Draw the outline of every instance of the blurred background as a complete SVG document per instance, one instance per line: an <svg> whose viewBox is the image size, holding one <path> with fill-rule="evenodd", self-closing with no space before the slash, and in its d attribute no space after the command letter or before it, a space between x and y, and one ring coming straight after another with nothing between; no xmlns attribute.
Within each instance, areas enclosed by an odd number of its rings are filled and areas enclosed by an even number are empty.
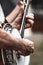
<svg viewBox="0 0 43 65"><path fill-rule="evenodd" d="M33 12L34 14L35 19L34 20L34 24L32 28L26 29L24 34L24 38L27 38L33 41L34 42L35 50L33 54L31 55L30 60L30 65L43 65L43 0L32 0L32 1L29 7L29 12ZM14 0L11 0L13 2L11 2L8 0L8 3L7 5L7 1L7 0L2 0L0 1L3 2L2 9L4 5L4 9L3 9L4 11L5 17L8 13L9 15L9 12L15 7L13 6L14 4L14 2L16 2L15 5L18 3ZM6 1L6 4L4 4L4 1ZM11 4L13 4L12 7L11 8ZM7 6L8 4L9 5L8 8L7 7ZM6 10L4 10L5 9L6 7ZM11 3L9 4L9 2ZM10 8L10 9L9 10L9 8ZM0 11L1 11L1 10L0 9ZM1 15L0 14L0 16L1 16Z"/></svg>
<svg viewBox="0 0 43 65"><path fill-rule="evenodd" d="M25 32L25 34L26 36L24 36L33 41L34 41L35 45L35 50L33 54L31 56L30 61L30 65L43 65L43 0L32 0L31 6L30 9L34 14L35 18L34 20L34 24L32 28L27 30L29 31L27 32ZM27 35L27 34L28 34L29 35Z"/></svg>

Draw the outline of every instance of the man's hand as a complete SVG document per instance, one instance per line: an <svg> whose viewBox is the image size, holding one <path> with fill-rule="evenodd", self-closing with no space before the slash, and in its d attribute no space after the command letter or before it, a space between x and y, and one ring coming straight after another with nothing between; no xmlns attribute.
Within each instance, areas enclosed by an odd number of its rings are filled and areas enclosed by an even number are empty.
<svg viewBox="0 0 43 65"><path fill-rule="evenodd" d="M20 2L22 4L17 4L17 5L11 13L7 16L6 15L6 19L12 26L13 27L14 27L18 29L20 29L22 21L24 10L24 5L26 5L26 3ZM29 12L26 16L26 22L25 20L26 25L25 23L25 28L28 28L33 26L34 20L34 14L30 13Z"/></svg>
<svg viewBox="0 0 43 65"><path fill-rule="evenodd" d="M26 56L32 53L33 53L34 49L34 43L32 41L25 39L13 38L13 36L12 35L7 33L7 32L0 28L0 49L3 49L1 48L6 49L10 49L18 51L19 50L21 55L22 55Z"/></svg>
<svg viewBox="0 0 43 65"><path fill-rule="evenodd" d="M18 53L25 56L29 55L34 52L34 43L31 41L27 39L21 39L22 41L21 42L23 43L22 50L24 51L20 52Z"/></svg>
<svg viewBox="0 0 43 65"><path fill-rule="evenodd" d="M15 28L20 29L22 21L23 14L24 12L24 8L23 4L19 7L21 8L18 14L14 20L10 23L13 27L17 27ZM25 20L26 25L25 23L25 29L33 26L34 20L34 14L32 13L28 13L26 16L26 22ZM18 6L19 6L19 5L18 4ZM16 12L15 11L15 13L16 13Z"/></svg>

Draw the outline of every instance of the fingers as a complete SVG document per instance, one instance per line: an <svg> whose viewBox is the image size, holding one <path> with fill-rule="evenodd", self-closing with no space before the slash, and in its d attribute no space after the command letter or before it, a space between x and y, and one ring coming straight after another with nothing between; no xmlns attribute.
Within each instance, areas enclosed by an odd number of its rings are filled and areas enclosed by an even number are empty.
<svg viewBox="0 0 43 65"><path fill-rule="evenodd" d="M30 27L33 26L34 22L33 20L29 19L27 20L30 25Z"/></svg>
<svg viewBox="0 0 43 65"><path fill-rule="evenodd" d="M24 38L25 42L26 42L28 43L24 45L29 46L34 49L34 44L31 40L25 39Z"/></svg>
<svg viewBox="0 0 43 65"><path fill-rule="evenodd" d="M26 30L26 28L30 28L31 27L29 23L26 23L25 28Z"/></svg>
<svg viewBox="0 0 43 65"><path fill-rule="evenodd" d="M32 41L28 40L28 44L30 44L26 47L28 50L29 51L30 50L31 53L35 52L34 51L34 43ZM29 49L27 48L29 47Z"/></svg>
<svg viewBox="0 0 43 65"><path fill-rule="evenodd" d="M21 55L27 56L34 52L34 43L31 41L27 39L23 39L22 41L25 47L25 51L24 49L23 54L21 51Z"/></svg>
<svg viewBox="0 0 43 65"><path fill-rule="evenodd" d="M33 26L34 22L34 14L30 13L27 15L26 16L26 23L25 28L28 28Z"/></svg>
<svg viewBox="0 0 43 65"><path fill-rule="evenodd" d="M22 1L21 2L20 0L18 5L24 10L24 5L25 7L27 3Z"/></svg>
<svg viewBox="0 0 43 65"><path fill-rule="evenodd" d="M28 19L26 25L25 24L25 29L28 28L32 27L34 23L34 21L30 19Z"/></svg>
<svg viewBox="0 0 43 65"><path fill-rule="evenodd" d="M34 50L34 43L31 41L27 39L25 39L25 45L28 52L29 50L32 54Z"/></svg>
<svg viewBox="0 0 43 65"><path fill-rule="evenodd" d="M21 39L21 42L19 41L22 45L18 52L19 52L20 55L27 56L34 52L34 43L31 41L27 39ZM22 48L22 49L21 48ZM20 49L21 49L21 50Z"/></svg>
<svg viewBox="0 0 43 65"><path fill-rule="evenodd" d="M25 18L30 19L34 20L34 14L32 13L27 13L29 14L25 16L27 17Z"/></svg>
<svg viewBox="0 0 43 65"><path fill-rule="evenodd" d="M18 4L21 5L26 5L27 3L22 1L18 1Z"/></svg>
<svg viewBox="0 0 43 65"><path fill-rule="evenodd" d="M11 24L14 28L15 26L19 28L21 24L23 13L24 12L23 9L21 9L18 15L15 19Z"/></svg>
<svg viewBox="0 0 43 65"><path fill-rule="evenodd" d="M26 5L28 3L21 1L20 0L21 5Z"/></svg>

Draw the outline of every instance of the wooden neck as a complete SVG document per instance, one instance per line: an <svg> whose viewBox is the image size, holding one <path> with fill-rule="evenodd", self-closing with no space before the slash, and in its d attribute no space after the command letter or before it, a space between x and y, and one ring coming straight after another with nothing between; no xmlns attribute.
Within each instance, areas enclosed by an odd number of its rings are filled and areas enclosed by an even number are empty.
<svg viewBox="0 0 43 65"><path fill-rule="evenodd" d="M20 32L22 39L24 37L24 33L25 23L26 18L25 18L27 14L29 6L29 0L27 0L27 4L25 8L24 15L22 21L21 30L20 28Z"/></svg>

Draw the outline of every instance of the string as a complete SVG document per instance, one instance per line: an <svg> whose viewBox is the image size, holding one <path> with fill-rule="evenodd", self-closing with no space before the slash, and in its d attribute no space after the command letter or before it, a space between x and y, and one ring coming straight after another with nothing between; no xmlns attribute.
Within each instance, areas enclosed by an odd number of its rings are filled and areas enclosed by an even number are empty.
<svg viewBox="0 0 43 65"><path fill-rule="evenodd" d="M25 23L26 18L25 18L27 14L29 6L29 0L27 0L27 4L25 8L24 15L22 21L20 32L21 37L23 38L24 37L24 33ZM25 3L25 0L24 1Z"/></svg>

